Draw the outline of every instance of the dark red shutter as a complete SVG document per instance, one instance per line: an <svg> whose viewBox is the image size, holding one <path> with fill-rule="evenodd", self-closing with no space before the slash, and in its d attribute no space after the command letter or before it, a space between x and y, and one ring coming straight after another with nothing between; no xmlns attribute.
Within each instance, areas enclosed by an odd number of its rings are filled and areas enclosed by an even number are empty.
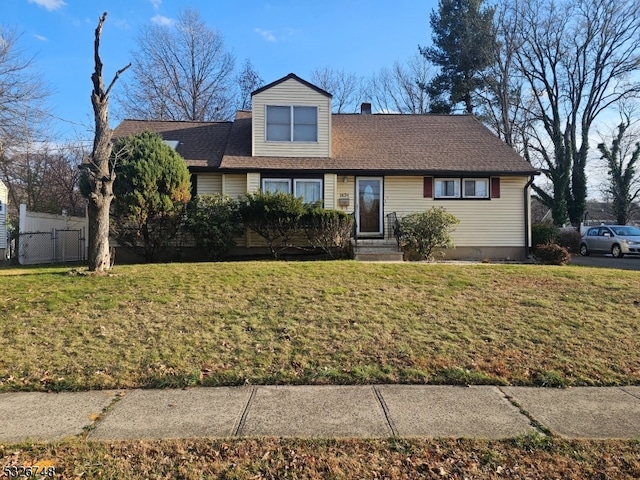
<svg viewBox="0 0 640 480"><path fill-rule="evenodd" d="M500 198L500 178L498 177L495 177L491 178L491 198Z"/></svg>
<svg viewBox="0 0 640 480"><path fill-rule="evenodd" d="M433 177L424 177L423 190L423 197L426 198L433 198Z"/></svg>

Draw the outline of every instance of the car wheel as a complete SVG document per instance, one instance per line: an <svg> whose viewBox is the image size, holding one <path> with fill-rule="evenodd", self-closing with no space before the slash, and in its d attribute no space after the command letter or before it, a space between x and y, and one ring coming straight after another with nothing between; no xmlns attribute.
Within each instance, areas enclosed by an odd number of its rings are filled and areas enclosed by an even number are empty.
<svg viewBox="0 0 640 480"><path fill-rule="evenodd" d="M623 254L619 245L618 244L614 244L612 247L611 253L614 258L622 258L623 256Z"/></svg>
<svg viewBox="0 0 640 480"><path fill-rule="evenodd" d="M589 251L586 244L581 244L580 247L580 255L583 256L587 256L589 255Z"/></svg>

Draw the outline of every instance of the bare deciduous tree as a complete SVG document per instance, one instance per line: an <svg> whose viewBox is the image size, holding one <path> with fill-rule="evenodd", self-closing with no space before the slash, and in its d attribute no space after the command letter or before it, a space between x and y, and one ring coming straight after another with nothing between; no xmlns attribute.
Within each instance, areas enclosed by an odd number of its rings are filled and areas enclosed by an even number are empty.
<svg viewBox="0 0 640 480"><path fill-rule="evenodd" d="M10 199L10 216L17 219L19 204L27 204L27 210L60 214L63 210L72 215L84 215L84 201L78 189L80 172L77 167L87 156L87 149L82 143L68 143L64 145L36 141L26 138L18 149L0 158L0 177L8 187Z"/></svg>
<svg viewBox="0 0 640 480"><path fill-rule="evenodd" d="M332 95L332 111L335 113L356 113L364 97L363 79L355 74L346 72L342 69L334 69L327 66L322 68L316 69L311 72L310 81L314 84Z"/></svg>
<svg viewBox="0 0 640 480"><path fill-rule="evenodd" d="M494 14L494 43L491 49L494 63L481 73L483 88L477 91L477 97L479 101L477 108L477 114L490 129L507 144L520 152L526 152L528 141L528 131L532 121L531 114L535 100L530 90L526 87L524 77L519 71L517 59L517 52L522 46L522 40L518 34L518 21L514 18L511 6L503 2L497 5Z"/></svg>
<svg viewBox="0 0 640 480"><path fill-rule="evenodd" d="M109 126L108 104L110 91L119 77L131 64L117 71L112 81L106 89L102 75L103 66L100 56L99 49L102 30L107 15L106 11L101 17L95 30L94 47L94 71L91 77L93 86L91 98L95 122L95 133L92 152L89 162L85 165L83 180L83 192L88 199L88 221L89 235L88 248L89 270L93 272L103 272L111 268L111 260L109 242L109 220L110 206L113 199L113 183L116 177L115 168L117 156L112 156L112 131Z"/></svg>
<svg viewBox="0 0 640 480"><path fill-rule="evenodd" d="M28 56L19 44L20 36L14 29L0 25L0 156L14 147L19 147L26 127L33 136L42 130L42 124L47 118L44 100L48 97L50 93L42 78L34 69L33 57Z"/></svg>
<svg viewBox="0 0 640 480"><path fill-rule="evenodd" d="M421 114L429 112L430 108L430 99L426 89L433 76L433 66L422 54L415 54L404 65L396 61L391 69L384 68L371 79L369 89L374 106L377 110L388 113Z"/></svg>
<svg viewBox="0 0 640 480"><path fill-rule="evenodd" d="M239 92L238 97L238 109L242 110L251 109L251 93L263 85L264 81L253 67L249 58L246 58L241 71L236 77Z"/></svg>
<svg viewBox="0 0 640 480"><path fill-rule="evenodd" d="M624 98L636 95L640 90L640 85L633 76L640 72L640 4L635 0L622 0L614 3L609 0L522 0L517 3L510 2L513 18L517 19L516 32L519 45L516 54L519 70L535 101L531 113L535 121L529 129L528 149L529 160L538 162L553 186L552 195L533 185L536 191L544 203L552 209L554 222L562 225L568 218L575 226L581 221L585 210L587 189L585 168L588 156L590 130L595 120L608 108Z"/></svg>
<svg viewBox="0 0 640 480"><path fill-rule="evenodd" d="M637 119L633 120L629 112L621 111L621 122L615 130L597 146L601 154L601 159L605 161L608 174L608 183L603 193L611 199L613 212L617 223L623 225L627 224L637 206L635 202L640 198L640 175L638 174L637 163L640 159L640 132Z"/></svg>
<svg viewBox="0 0 640 480"><path fill-rule="evenodd" d="M207 26L197 11L187 9L180 13L174 25L147 25L142 28L137 38L137 48L132 52L133 62L133 78L125 84L124 94L119 103L124 114L131 118L203 121L231 119L235 105L233 83L234 57L226 51L222 36Z"/></svg>

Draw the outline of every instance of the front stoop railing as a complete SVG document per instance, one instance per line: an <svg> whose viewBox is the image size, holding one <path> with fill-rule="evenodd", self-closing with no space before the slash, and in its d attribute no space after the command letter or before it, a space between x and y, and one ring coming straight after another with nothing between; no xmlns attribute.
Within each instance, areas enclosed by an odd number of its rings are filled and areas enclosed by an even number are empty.
<svg viewBox="0 0 640 480"><path fill-rule="evenodd" d="M384 235L379 238L357 238L357 226L354 221L354 230L353 241L355 256L355 260L372 261L403 261L403 254L400 247L399 236L399 221L396 213L392 212L385 216Z"/></svg>

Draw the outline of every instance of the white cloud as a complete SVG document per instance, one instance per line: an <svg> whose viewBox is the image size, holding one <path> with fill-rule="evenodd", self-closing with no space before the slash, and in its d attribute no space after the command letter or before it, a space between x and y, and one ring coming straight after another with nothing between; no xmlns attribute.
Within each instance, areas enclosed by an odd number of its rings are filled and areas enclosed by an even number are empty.
<svg viewBox="0 0 640 480"><path fill-rule="evenodd" d="M158 10L162 2L162 0L148 0L152 5L155 10Z"/></svg>
<svg viewBox="0 0 640 480"><path fill-rule="evenodd" d="M172 24L173 20L167 17L165 17L159 14L157 14L151 18L151 22L157 25L164 26L168 26Z"/></svg>
<svg viewBox="0 0 640 480"><path fill-rule="evenodd" d="M254 31L263 37L266 41L271 42L276 42L276 38L273 31L269 30L265 30L260 28L255 28Z"/></svg>
<svg viewBox="0 0 640 480"><path fill-rule="evenodd" d="M47 42L49 41L47 37L37 34L32 35L38 40L45 42Z"/></svg>
<svg viewBox="0 0 640 480"><path fill-rule="evenodd" d="M30 3L35 4L46 9L50 11L56 10L66 5L66 3L62 0L28 0Z"/></svg>

